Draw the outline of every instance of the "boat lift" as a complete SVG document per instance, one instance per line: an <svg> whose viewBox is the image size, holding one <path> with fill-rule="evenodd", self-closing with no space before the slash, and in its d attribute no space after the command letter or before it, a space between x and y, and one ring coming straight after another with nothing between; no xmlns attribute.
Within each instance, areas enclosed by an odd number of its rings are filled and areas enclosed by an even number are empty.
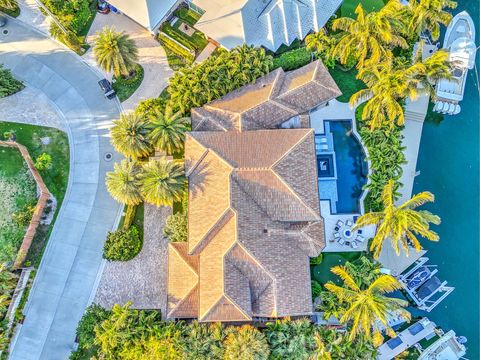
<svg viewBox="0 0 480 360"><path fill-rule="evenodd" d="M419 309L429 312L432 310L456 288L447 286L447 281L441 281L435 276L438 270L436 265L426 265L430 258L422 257L415 262L413 267L407 273L399 275L398 279L407 293L413 300Z"/></svg>

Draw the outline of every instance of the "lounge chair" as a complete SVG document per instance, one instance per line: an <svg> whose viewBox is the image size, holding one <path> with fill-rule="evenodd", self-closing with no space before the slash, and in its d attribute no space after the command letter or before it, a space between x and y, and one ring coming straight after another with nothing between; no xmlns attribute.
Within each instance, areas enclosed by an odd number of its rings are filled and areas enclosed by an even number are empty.
<svg viewBox="0 0 480 360"><path fill-rule="evenodd" d="M334 238L337 239L341 238L341 235L337 232L334 233Z"/></svg>
<svg viewBox="0 0 480 360"><path fill-rule="evenodd" d="M339 237L338 242L340 245L344 245L345 242L344 239L340 238Z"/></svg>
<svg viewBox="0 0 480 360"><path fill-rule="evenodd" d="M358 248L358 245L356 241L352 241L350 245L351 245L351 247L355 249L356 248Z"/></svg>
<svg viewBox="0 0 480 360"><path fill-rule="evenodd" d="M321 137L320 140L321 143L327 143L327 138L325 137Z"/></svg>
<svg viewBox="0 0 480 360"><path fill-rule="evenodd" d="M352 226L353 224L351 220L349 219L347 220L346 221L346 226Z"/></svg>
<svg viewBox="0 0 480 360"><path fill-rule="evenodd" d="M363 230L362 229L358 229L357 232L358 234L362 234L363 232Z"/></svg>
<svg viewBox="0 0 480 360"><path fill-rule="evenodd" d="M342 227L344 223L342 222L344 221L338 220L336 224L337 226Z"/></svg>
<svg viewBox="0 0 480 360"><path fill-rule="evenodd" d="M356 236L355 241L358 241L363 243L365 239L362 235L357 235L357 238Z"/></svg>

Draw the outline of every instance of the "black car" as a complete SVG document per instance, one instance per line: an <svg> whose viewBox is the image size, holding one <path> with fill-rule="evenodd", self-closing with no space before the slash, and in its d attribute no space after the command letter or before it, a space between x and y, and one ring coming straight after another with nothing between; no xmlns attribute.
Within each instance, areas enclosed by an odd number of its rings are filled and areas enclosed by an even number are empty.
<svg viewBox="0 0 480 360"><path fill-rule="evenodd" d="M98 82L98 83L104 94L106 98L111 99L115 98L116 94L112 87L111 83L106 79L103 79Z"/></svg>

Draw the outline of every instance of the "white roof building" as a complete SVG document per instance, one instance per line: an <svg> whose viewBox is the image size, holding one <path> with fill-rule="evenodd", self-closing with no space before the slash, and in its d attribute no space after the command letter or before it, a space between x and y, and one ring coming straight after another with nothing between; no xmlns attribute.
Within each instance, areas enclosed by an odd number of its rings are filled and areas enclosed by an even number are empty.
<svg viewBox="0 0 480 360"><path fill-rule="evenodd" d="M175 5L184 1L180 0L107 0L107 2L116 8L121 12L151 32L155 32L159 26L170 14L175 9Z"/></svg>
<svg viewBox="0 0 480 360"><path fill-rule="evenodd" d="M277 50L282 44L290 45L296 39L303 39L309 32L321 29L340 6L342 0L193 0L192 3L205 11L195 27L211 38L215 40L228 49L244 43L256 46L263 46L273 51Z"/></svg>

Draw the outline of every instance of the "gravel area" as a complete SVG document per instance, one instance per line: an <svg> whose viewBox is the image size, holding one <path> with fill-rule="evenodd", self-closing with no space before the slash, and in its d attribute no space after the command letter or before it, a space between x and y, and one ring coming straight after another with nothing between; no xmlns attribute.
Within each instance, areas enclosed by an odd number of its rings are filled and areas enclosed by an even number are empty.
<svg viewBox="0 0 480 360"><path fill-rule="evenodd" d="M162 230L167 216L171 214L171 208L165 207L158 208L153 205L145 204L144 233L144 243L141 252L132 260L125 262L107 262L104 269L94 301L103 307L110 308L116 303L123 304L129 301L133 301L133 308L142 309L160 309L164 315L166 309L167 301L166 297L167 285L168 255L168 239L163 236Z"/></svg>

